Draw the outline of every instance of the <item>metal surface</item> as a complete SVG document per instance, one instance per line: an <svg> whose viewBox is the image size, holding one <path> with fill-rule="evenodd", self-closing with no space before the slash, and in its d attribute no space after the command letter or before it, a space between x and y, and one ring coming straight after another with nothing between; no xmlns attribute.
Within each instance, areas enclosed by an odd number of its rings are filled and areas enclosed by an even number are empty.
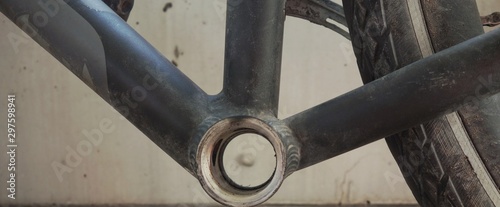
<svg viewBox="0 0 500 207"><path fill-rule="evenodd" d="M226 205L243 206L251 206L259 204L270 198L278 189L285 177L293 172L298 166L298 146L289 129L276 119L278 110L281 61L283 41L283 35L285 15L284 10L285 0L257 0L251 1L229 0L226 21L226 36L223 92L217 96L212 104L212 109L217 118L209 118L201 125L200 132L194 140L201 140L193 146L192 157L196 157L196 162L192 167L197 169L199 179L206 192L217 201ZM248 188L237 185L226 176L220 160L226 145L233 137L243 133L256 133L266 138L272 144L276 154L276 164L274 174L267 182L254 188Z"/></svg>
<svg viewBox="0 0 500 207"><path fill-rule="evenodd" d="M276 116L278 107L283 34L285 15L284 10L285 4L285 0L276 0L272 1L264 0L247 1L235 0L229 0L228 5L226 21L226 38L223 93L225 98L235 106L252 110L256 110L260 113L269 113Z"/></svg>
<svg viewBox="0 0 500 207"><path fill-rule="evenodd" d="M258 119L250 117L232 117L220 121L211 126L207 131L198 147L196 158L198 165L198 175L202 185L206 192L213 198L221 203L236 206L251 206L260 204L270 198L278 189L286 176L287 164L287 148L291 146L285 146L281 140L289 137L283 137L284 133L280 134L270 125ZM226 147L233 137L246 133L254 133L262 136L269 140L273 147L275 152L276 165L273 174L267 181L260 185L255 187L249 187L241 186L228 178L222 165L222 158Z"/></svg>
<svg viewBox="0 0 500 207"><path fill-rule="evenodd" d="M330 0L286 0L286 7L285 11L287 15L296 17L308 20L313 23L324 26L338 33L344 37L350 40L350 36L348 30L347 32L347 24L344 12L343 7ZM345 27L346 29L344 29L333 23L334 22Z"/></svg>
<svg viewBox="0 0 500 207"><path fill-rule="evenodd" d="M285 0L228 1L227 16L224 86L223 91L215 96L209 96L196 85L150 45L107 6L99 0L79 1L46 1L42 6L14 0L0 1L0 10L138 128L189 172L198 178L209 195L223 204L247 206L259 204L271 197L286 177L295 171L356 148L456 109L470 97L485 97L500 91L500 30L483 35L420 61L344 95L284 120L277 119L283 28L285 16ZM256 133L266 138L272 144L276 154L276 166L274 175L262 185L252 188L236 185L226 175L219 161L229 140L242 133Z"/></svg>

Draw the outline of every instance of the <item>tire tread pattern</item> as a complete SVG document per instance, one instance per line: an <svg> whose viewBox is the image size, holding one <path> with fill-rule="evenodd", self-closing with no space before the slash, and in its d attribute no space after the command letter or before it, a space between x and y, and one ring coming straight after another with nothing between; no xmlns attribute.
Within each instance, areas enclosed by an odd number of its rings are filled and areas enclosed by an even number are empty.
<svg viewBox="0 0 500 207"><path fill-rule="evenodd" d="M417 201L423 206L493 206L482 187L478 185L478 181L471 166L454 137L454 133L445 117L441 117L429 122L386 138L388 145ZM344 0L344 5L354 51L357 59L362 79L365 83L370 82L422 58L414 32L413 35L405 32L413 31L413 26L408 24L409 12L405 1L375 0Z"/></svg>

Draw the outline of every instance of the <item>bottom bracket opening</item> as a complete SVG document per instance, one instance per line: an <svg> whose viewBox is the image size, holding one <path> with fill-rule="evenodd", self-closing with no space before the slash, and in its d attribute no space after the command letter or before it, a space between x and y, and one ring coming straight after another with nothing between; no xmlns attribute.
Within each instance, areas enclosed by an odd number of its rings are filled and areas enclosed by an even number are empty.
<svg viewBox="0 0 500 207"><path fill-rule="evenodd" d="M276 153L272 145L267 138L255 133L244 133L231 138L221 151L221 157L220 167L224 176L229 183L235 187L244 190L251 190L260 188L267 184L272 178L276 169Z"/></svg>

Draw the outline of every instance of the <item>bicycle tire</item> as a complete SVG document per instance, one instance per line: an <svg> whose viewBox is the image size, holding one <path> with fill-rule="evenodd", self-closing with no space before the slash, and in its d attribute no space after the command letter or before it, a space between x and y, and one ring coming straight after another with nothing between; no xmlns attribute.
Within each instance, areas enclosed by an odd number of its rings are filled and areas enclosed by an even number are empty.
<svg viewBox="0 0 500 207"><path fill-rule="evenodd" d="M500 157L500 98L500 94L486 99L477 100L471 105L464 106L457 111L386 138L387 143L414 196L421 206L500 206ZM363 82L367 83L418 60L483 33L477 6L475 0L438 0L434 1L424 0L343 0L344 8L354 50Z"/></svg>

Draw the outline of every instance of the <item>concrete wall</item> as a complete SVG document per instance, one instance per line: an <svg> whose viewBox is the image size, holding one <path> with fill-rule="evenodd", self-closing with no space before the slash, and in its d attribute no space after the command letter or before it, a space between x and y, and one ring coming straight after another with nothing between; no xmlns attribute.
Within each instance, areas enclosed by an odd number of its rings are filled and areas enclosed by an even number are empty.
<svg viewBox="0 0 500 207"><path fill-rule="evenodd" d="M0 98L0 117L6 117L6 94L16 94L17 123L17 199L13 201L7 198L5 185L6 175L6 124L0 124L1 140L0 179L4 186L0 190L0 204L11 203L168 203L213 203L203 191L196 180L157 147L38 45L28 38L16 49L8 40L9 35L23 35L20 30L0 13ZM180 69L210 94L220 92L222 82L225 1L221 0L200 1L172 0L173 7L166 12L161 11L167 1L137 1L129 22L133 27L167 57L177 62ZM415 202L383 140L364 147L295 173L286 180L277 194L271 199L270 203L363 203L411 203ZM326 29L295 18L288 18L286 24L279 117L286 117L330 99L361 85L350 43L338 35ZM102 121L111 123L113 127L108 133L104 133L104 141L92 149L92 154L83 157L81 163L73 167L59 179L53 169L52 163L68 164L63 160L85 137L83 132L98 128ZM490 1L490 5L483 8L500 10L499 2ZM177 49L179 57L174 54Z"/></svg>

